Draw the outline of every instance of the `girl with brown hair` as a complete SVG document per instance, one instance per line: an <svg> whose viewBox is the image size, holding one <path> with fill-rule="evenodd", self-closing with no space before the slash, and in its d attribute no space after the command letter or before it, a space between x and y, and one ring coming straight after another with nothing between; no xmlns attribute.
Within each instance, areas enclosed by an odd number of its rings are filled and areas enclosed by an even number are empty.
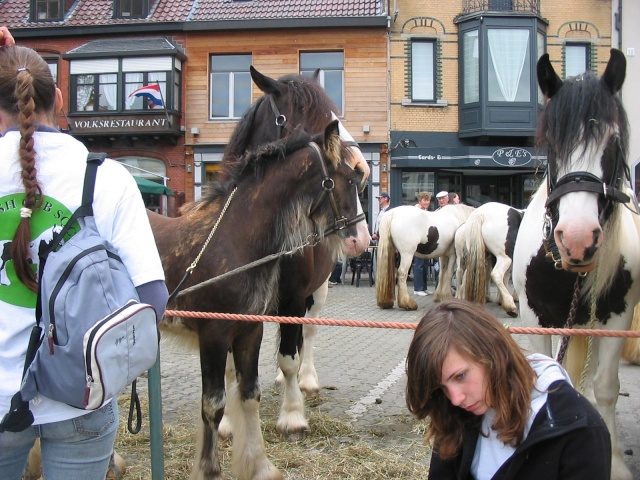
<svg viewBox="0 0 640 480"><path fill-rule="evenodd" d="M505 328L485 309L473 303L450 298L429 310L419 323L410 346L407 361L407 380L406 399L409 410L420 419L430 417L425 440L433 443L433 451L428 478L438 480L570 479L610 479L611 445L609 432L600 416L587 400L574 390L563 368L553 360L540 354L525 355Z"/></svg>

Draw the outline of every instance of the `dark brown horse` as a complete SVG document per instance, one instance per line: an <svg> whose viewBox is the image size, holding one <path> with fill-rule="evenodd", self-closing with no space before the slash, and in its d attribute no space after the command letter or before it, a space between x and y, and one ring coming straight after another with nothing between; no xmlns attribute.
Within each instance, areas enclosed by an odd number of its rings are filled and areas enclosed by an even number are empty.
<svg viewBox="0 0 640 480"><path fill-rule="evenodd" d="M251 67L252 80L264 94L240 121L231 138L224 154L220 179L227 179L235 161L246 150L288 135L298 126L311 133L321 133L329 121L336 118L337 109L317 80L317 73L311 77L288 75L277 80L269 78ZM272 315L303 317L311 307L316 313L325 303L327 292L327 281L339 251L330 242L322 242L314 248L308 247L300 254L289 256L282 260L284 273L279 280L277 305ZM283 374L282 383L284 387L283 402L276 429L290 440L300 438L309 427L304 413L304 399L298 383L309 393L319 390L319 385L311 357L311 347L305 349L302 339L302 327L298 325L281 325L278 364ZM365 183L369 173L369 168L359 148L340 123L340 135L349 147L347 161L362 174L361 186ZM370 239L365 222L360 222L359 226L359 244L345 247L345 254L352 255L368 246ZM300 364L303 350L309 354L304 357L306 368L301 371ZM224 421L220 431L228 434L231 427ZM315 332L316 326L305 326L305 338L309 331Z"/></svg>
<svg viewBox="0 0 640 480"><path fill-rule="evenodd" d="M338 121L329 124L324 133L312 138L319 147L313 147L310 135L300 129L284 139L248 151L229 165L223 182L216 185L211 196L195 205L182 217L170 218L154 215L150 216L164 268L169 289L173 290L197 255L219 218L217 228L198 264L184 286L189 287L273 254L293 249L316 235L322 238L326 231L330 233L324 241L339 249L341 244L353 248L360 243L356 223L348 220L358 217L357 185L359 174L342 160L348 153L340 140ZM217 444L217 429L226 404L236 404L231 409L234 432L233 467L238 479L280 479L282 474L266 459L260 428L258 410L260 394L258 382L258 360L263 327L260 323L182 319L182 324L197 334L200 350L203 388L202 401L202 417L204 424L201 455L194 467L195 478L221 478ZM281 277L287 276L282 256L177 297L173 307L186 310L258 314L272 313L277 310ZM238 381L225 393L225 369L227 353L231 348Z"/></svg>

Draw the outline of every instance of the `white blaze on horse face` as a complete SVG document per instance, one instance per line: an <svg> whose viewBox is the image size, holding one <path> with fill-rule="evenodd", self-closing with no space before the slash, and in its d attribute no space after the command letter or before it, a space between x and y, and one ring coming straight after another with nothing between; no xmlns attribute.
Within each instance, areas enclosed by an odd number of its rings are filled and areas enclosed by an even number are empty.
<svg viewBox="0 0 640 480"><path fill-rule="evenodd" d="M370 174L370 168L359 147L355 146L350 146L349 149L351 154L350 163L353 168L364 173L363 174L362 185L366 185L366 183ZM355 142L354 139L344 126L336 115L332 111L332 120L338 120L339 124L340 139L345 142Z"/></svg>
<svg viewBox="0 0 640 480"><path fill-rule="evenodd" d="M554 236L562 261L564 269L571 271L589 271L593 269L603 240L603 233L600 223L598 205L599 194L591 192L572 192L564 195L558 200L558 206L559 218L554 230ZM585 170L602 179L603 173L600 166L600 162L609 137L605 136L606 140L598 145L589 146L585 152L580 149L572 153L572 157L568 163L572 171ZM559 171L558 180L568 172Z"/></svg>
<svg viewBox="0 0 640 480"><path fill-rule="evenodd" d="M351 236L346 238L342 241L342 249L344 254L351 256L358 256L365 251L365 249L371 244L371 239L368 227L366 221L363 219L356 224L357 233L355 237ZM363 214L363 211L359 197L356 189L357 207L357 215Z"/></svg>

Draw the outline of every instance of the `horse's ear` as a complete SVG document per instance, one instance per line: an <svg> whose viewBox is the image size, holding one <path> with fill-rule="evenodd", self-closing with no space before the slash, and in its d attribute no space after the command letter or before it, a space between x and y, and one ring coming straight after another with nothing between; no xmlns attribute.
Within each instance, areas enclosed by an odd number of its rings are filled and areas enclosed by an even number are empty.
<svg viewBox="0 0 640 480"><path fill-rule="evenodd" d="M619 92L625 79L626 71L626 59L623 53L616 49L610 49L610 58L602 78L602 80L613 95Z"/></svg>
<svg viewBox="0 0 640 480"><path fill-rule="evenodd" d="M336 163L340 161L341 147L341 142L339 128L339 120L335 120L330 122L325 129L324 142L324 147L327 157Z"/></svg>
<svg viewBox="0 0 640 480"><path fill-rule="evenodd" d="M555 95L562 85L563 83L559 76L556 73L551 64L548 53L544 53L539 59L537 65L537 75L538 83L543 93L547 98L551 98Z"/></svg>
<svg viewBox="0 0 640 480"><path fill-rule="evenodd" d="M312 80L317 84L320 84L320 70L318 67L314 72L312 76Z"/></svg>
<svg viewBox="0 0 640 480"><path fill-rule="evenodd" d="M259 72L251 65L250 68L250 73L252 78L254 82L263 93L268 94L275 94L282 93L286 87L282 83L263 74Z"/></svg>

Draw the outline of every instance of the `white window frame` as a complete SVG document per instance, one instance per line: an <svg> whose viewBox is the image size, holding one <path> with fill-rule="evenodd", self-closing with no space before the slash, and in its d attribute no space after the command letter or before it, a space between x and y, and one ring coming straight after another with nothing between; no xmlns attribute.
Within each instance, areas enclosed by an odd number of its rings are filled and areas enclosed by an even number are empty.
<svg viewBox="0 0 640 480"><path fill-rule="evenodd" d="M437 100L436 95L436 85L437 81L436 74L437 47L435 39L419 38L413 38L411 41L411 102L434 102Z"/></svg>
<svg viewBox="0 0 640 480"><path fill-rule="evenodd" d="M344 62L345 60L344 51L305 51L300 53L300 74L308 76L312 75L316 69L319 69L319 82L322 87L325 88L325 78L326 72L340 73L340 80L341 84L340 89L340 99L335 98L329 90L327 92L339 110L340 116L344 116L345 108L345 79ZM332 68L324 68L322 65L314 66L313 61L303 69L302 65L303 56L307 56L307 59L313 58L312 55L317 54L331 54L333 53L342 55L342 63L341 68L334 67Z"/></svg>
<svg viewBox="0 0 640 480"><path fill-rule="evenodd" d="M565 45L565 60L564 69L566 78L582 74L589 70L590 67L589 62L589 58L591 45L589 43L581 42L567 42ZM584 62L583 67L577 65L578 61L580 56Z"/></svg>
<svg viewBox="0 0 640 480"><path fill-rule="evenodd" d="M252 63L252 53L228 54L215 53L210 55L209 82L210 82L209 91L209 116L210 120L225 120L241 118L244 112L236 112L236 93L243 93L235 91L240 87L236 87L236 77L240 75L244 76L249 75L249 67L245 70L235 69L230 69L226 71L221 69L214 71L214 59L221 61L226 56L245 57L249 59L248 66ZM228 96L227 100L228 110L226 116L220 115L214 115L214 102L215 76L228 74L228 88L227 92ZM252 97L252 83L249 79L249 88L246 107L250 106Z"/></svg>

